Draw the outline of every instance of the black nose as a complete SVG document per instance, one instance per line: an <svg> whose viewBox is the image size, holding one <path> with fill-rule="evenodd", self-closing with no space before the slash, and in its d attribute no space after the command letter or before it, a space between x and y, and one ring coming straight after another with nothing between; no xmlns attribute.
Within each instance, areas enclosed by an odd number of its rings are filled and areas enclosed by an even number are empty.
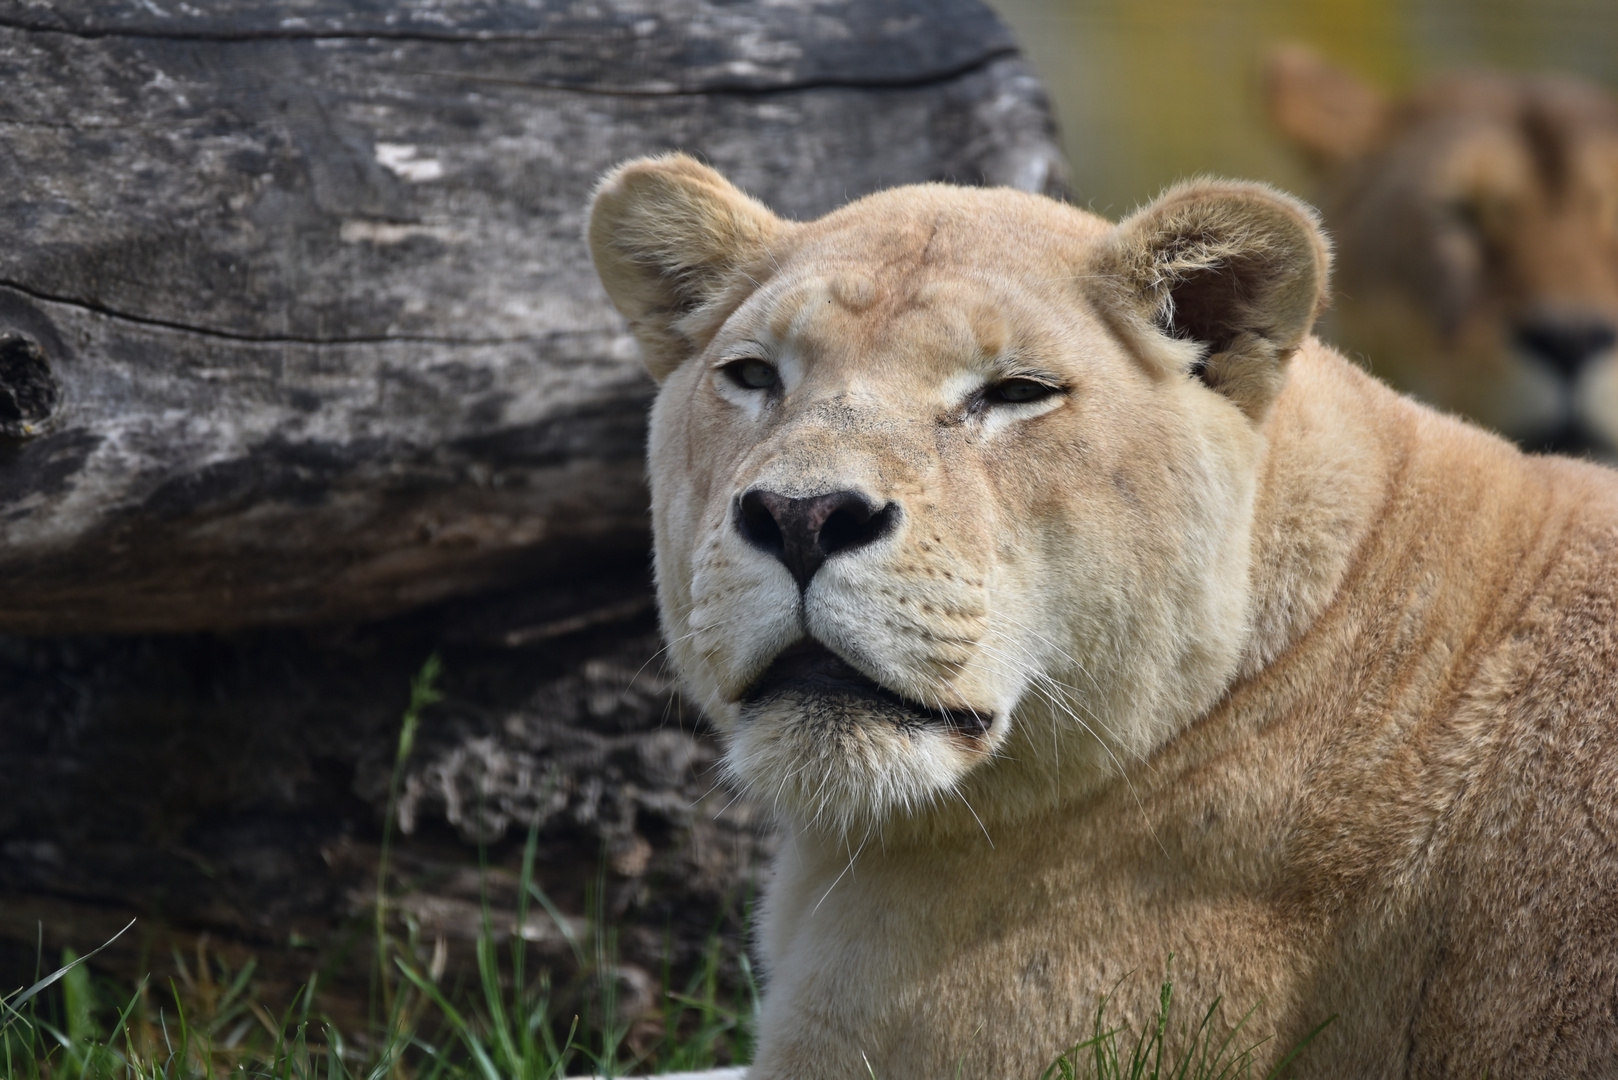
<svg viewBox="0 0 1618 1080"><path fill-rule="evenodd" d="M795 498L756 488L743 494L737 501L734 518L737 529L751 544L781 560L803 589L817 571L830 556L874 542L890 530L898 517L897 503L879 506L857 491L841 491L805 498Z"/></svg>
<svg viewBox="0 0 1618 1080"><path fill-rule="evenodd" d="M1618 340L1618 332L1610 322L1598 319L1542 316L1523 322L1516 331L1517 341L1522 348L1545 361L1565 376L1573 379L1587 362L1609 351Z"/></svg>

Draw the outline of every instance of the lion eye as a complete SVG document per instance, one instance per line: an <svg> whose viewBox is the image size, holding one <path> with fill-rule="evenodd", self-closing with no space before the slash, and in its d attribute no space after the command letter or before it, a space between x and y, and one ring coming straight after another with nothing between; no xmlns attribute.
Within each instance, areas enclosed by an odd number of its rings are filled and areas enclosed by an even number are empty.
<svg viewBox="0 0 1618 1080"><path fill-rule="evenodd" d="M723 365L720 370L733 382L738 386L747 389L767 389L773 387L778 383L779 377L777 369L767 362L756 358L744 358Z"/></svg>
<svg viewBox="0 0 1618 1080"><path fill-rule="evenodd" d="M1453 199L1445 204L1445 210L1450 220L1475 237L1486 241L1497 238L1508 230L1515 209L1509 199L1494 194L1479 193Z"/></svg>
<svg viewBox="0 0 1618 1080"><path fill-rule="evenodd" d="M1445 204L1445 211L1450 220L1467 230L1476 233L1482 233L1484 229L1483 213L1479 204L1472 199L1454 199Z"/></svg>
<svg viewBox="0 0 1618 1080"><path fill-rule="evenodd" d="M986 395L988 401L993 402L1018 404L1038 401L1058 393L1058 388L1042 382L1026 378L1011 378L998 383L988 388Z"/></svg>

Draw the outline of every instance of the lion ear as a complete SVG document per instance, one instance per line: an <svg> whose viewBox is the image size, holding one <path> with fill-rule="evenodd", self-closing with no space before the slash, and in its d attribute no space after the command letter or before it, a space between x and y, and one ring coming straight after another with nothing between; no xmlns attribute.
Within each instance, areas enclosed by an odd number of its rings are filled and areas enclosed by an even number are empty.
<svg viewBox="0 0 1618 1080"><path fill-rule="evenodd" d="M662 382L679 364L705 346L731 312L762 279L762 266L770 266L770 246L789 225L761 204L745 195L717 172L682 154L631 160L610 171L597 186L585 234L595 266L613 304L625 316L641 346L646 366L655 379Z"/></svg>
<svg viewBox="0 0 1618 1080"><path fill-rule="evenodd" d="M1259 183L1198 180L1179 185L1116 226L1102 257L1102 288L1113 290L1113 304L1146 347L1142 353L1175 372L1190 372L1237 404L1252 420L1261 421L1284 382L1284 363L1308 335L1326 294L1330 254L1315 211L1299 200Z"/></svg>
<svg viewBox="0 0 1618 1080"><path fill-rule="evenodd" d="M1264 87L1268 115L1284 137L1304 151L1318 170L1361 156L1376 143L1388 118L1388 106L1382 95L1361 80L1301 46L1284 46L1272 52L1265 66Z"/></svg>

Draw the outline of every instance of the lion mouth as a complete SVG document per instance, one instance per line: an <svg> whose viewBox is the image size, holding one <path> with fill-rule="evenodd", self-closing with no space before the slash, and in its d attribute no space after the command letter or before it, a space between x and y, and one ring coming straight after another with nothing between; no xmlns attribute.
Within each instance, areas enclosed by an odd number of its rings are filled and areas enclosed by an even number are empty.
<svg viewBox="0 0 1618 1080"><path fill-rule="evenodd" d="M986 733L993 717L972 710L930 707L904 697L877 683L816 641L806 640L788 648L779 655L742 697L743 706L756 706L778 698L841 699L850 704L867 704L871 711L902 725L942 726L959 733L976 737Z"/></svg>

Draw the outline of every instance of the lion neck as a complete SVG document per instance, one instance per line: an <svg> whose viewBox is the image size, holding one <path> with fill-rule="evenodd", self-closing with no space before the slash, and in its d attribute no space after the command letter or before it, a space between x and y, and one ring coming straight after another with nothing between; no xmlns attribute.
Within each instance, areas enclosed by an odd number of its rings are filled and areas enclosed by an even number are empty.
<svg viewBox="0 0 1618 1080"><path fill-rule="evenodd" d="M1422 407L1369 376L1339 354L1311 339L1293 360L1288 384L1266 422L1267 448L1255 506L1250 637L1238 682L1254 682L1329 616L1336 622L1346 618L1364 631L1390 617L1423 624L1437 637L1459 641L1488 633L1473 624L1472 613L1492 608L1490 570L1544 560L1548 541L1537 523L1551 514L1553 499L1542 472L1559 468L1553 460L1528 457L1494 434ZM1372 595L1400 611L1366 609L1364 598ZM1336 602L1346 595L1356 599L1347 615Z"/></svg>
<svg viewBox="0 0 1618 1080"><path fill-rule="evenodd" d="M1291 360L1288 381L1264 424L1268 445L1260 476L1254 515L1253 591L1251 632L1240 678L1250 678L1263 670L1305 634L1338 593L1356 555L1390 497L1402 462L1411 451L1419 411L1312 336Z"/></svg>

